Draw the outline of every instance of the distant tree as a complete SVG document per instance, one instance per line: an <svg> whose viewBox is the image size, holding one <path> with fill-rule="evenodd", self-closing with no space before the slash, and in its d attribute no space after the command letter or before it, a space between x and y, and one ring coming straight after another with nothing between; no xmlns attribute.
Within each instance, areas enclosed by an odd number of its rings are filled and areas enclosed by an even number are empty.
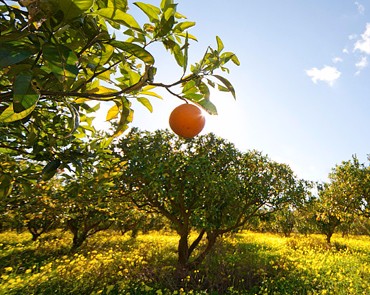
<svg viewBox="0 0 370 295"><path fill-rule="evenodd" d="M120 203L114 196L118 193L116 187L114 180L121 172L122 165L109 152L98 151L99 144L95 146L90 144L91 154L80 170L74 173L65 173L62 175L63 179L63 190L60 191L58 197L60 206L63 208L63 222L73 235L73 241L72 250L78 249L86 240L86 239L100 231L105 230L112 226L119 215L124 213L128 205L124 200L120 199Z"/></svg>
<svg viewBox="0 0 370 295"><path fill-rule="evenodd" d="M294 211L296 210L290 206L285 206L275 214L275 223L277 224L278 230L279 232L283 233L285 237L289 237L293 231L296 221L296 216Z"/></svg>
<svg viewBox="0 0 370 295"><path fill-rule="evenodd" d="M353 156L352 160L344 161L339 165L335 166L329 176L329 182L324 184L319 194L320 202L317 218L318 223L322 231L326 234L328 242L337 227L344 224L348 227L354 221L356 216L361 216L370 217L369 200L370 202L370 168L359 162L356 156Z"/></svg>

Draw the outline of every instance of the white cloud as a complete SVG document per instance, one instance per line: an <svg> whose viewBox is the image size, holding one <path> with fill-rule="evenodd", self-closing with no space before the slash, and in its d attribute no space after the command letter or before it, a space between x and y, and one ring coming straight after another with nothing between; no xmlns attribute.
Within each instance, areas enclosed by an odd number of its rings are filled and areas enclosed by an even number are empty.
<svg viewBox="0 0 370 295"><path fill-rule="evenodd" d="M356 1L354 4L356 5L358 13L363 14L364 14L365 10L365 7L363 5Z"/></svg>
<svg viewBox="0 0 370 295"><path fill-rule="evenodd" d="M358 70L355 74L358 75L361 71L363 69L367 67L368 65L368 61L366 56L362 56L361 58L355 65Z"/></svg>
<svg viewBox="0 0 370 295"><path fill-rule="evenodd" d="M339 57L335 57L332 59L333 63L338 63L343 61L343 59Z"/></svg>
<svg viewBox="0 0 370 295"><path fill-rule="evenodd" d="M342 51L343 53L348 54L349 54L349 50L346 48L345 47Z"/></svg>
<svg viewBox="0 0 370 295"><path fill-rule="evenodd" d="M365 31L362 35L361 33L361 39L356 41L355 45L354 46L354 51L358 50L362 52L370 55L370 23L367 23Z"/></svg>
<svg viewBox="0 0 370 295"><path fill-rule="evenodd" d="M337 79L341 76L341 73L337 68L329 66L325 66L321 69L316 68L309 69L311 70L306 70L306 74L310 77L315 84L319 81L322 81L328 83L331 87Z"/></svg>

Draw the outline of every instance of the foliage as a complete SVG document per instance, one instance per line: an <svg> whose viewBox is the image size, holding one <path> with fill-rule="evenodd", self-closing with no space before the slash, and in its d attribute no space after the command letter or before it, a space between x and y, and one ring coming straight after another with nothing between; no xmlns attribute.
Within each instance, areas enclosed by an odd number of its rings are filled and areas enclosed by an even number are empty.
<svg viewBox="0 0 370 295"><path fill-rule="evenodd" d="M206 258L207 263L178 279L174 274L172 263L176 258L174 253L177 236L170 233L152 233L148 235L140 235L134 240L128 236L110 231L99 233L91 239L91 243L85 246L75 253L68 253L69 234L58 232L47 233L44 238L36 243L29 243L31 236L27 234L17 234L10 232L1 233L0 260L0 294L80 294L250 294L367 294L370 290L370 268L368 256L370 249L369 237L351 237L344 239L334 235L334 245L329 249L323 237L317 235L309 237L295 236L288 238L270 234L259 234L245 231L232 236L224 236L216 246L214 254ZM191 239L197 237L192 234Z"/></svg>
<svg viewBox="0 0 370 295"><path fill-rule="evenodd" d="M344 161L339 165L335 166L329 176L330 182L323 185L319 190L319 199L317 202L317 213L316 218L321 231L327 235L328 242L330 242L330 237L338 226L342 224L348 226L354 222L355 218L361 215L368 217L370 194L370 167L360 163L354 155L352 160Z"/></svg>
<svg viewBox="0 0 370 295"><path fill-rule="evenodd" d="M161 214L168 219L179 235L178 258L180 267L194 267L201 262L211 250L219 236L228 232L233 231L244 225L248 220L257 215L261 214L265 215L279 209L282 204L299 200L304 197L305 191L304 183L296 179L288 166L274 162L257 152L253 151L244 154L240 152L230 143L212 134L201 136L193 140L186 140L176 137L167 131L147 132L132 130L126 137L122 138L116 146L116 150L127 164L124 170L121 184L122 188L138 207ZM198 245L206 234L207 245L203 252L191 259ZM200 232L198 238L190 244L188 237L191 229L196 229Z"/></svg>
<svg viewBox="0 0 370 295"><path fill-rule="evenodd" d="M0 20L0 152L35 162L28 169L39 169L35 164L44 166L42 176L45 181L54 176L58 168L71 164L78 168L85 156L79 152L79 147L85 145L81 139L87 136L99 137L93 125L93 114L98 111L101 103L109 102L113 104L106 115L107 120L115 123L116 131L100 141L101 147L107 147L114 136L119 136L133 119L132 100L137 100L152 112L152 107L149 98L161 98L154 88L166 88L170 94L197 104L212 114L217 114L216 108L210 100L210 86L229 92L235 97L235 91L231 83L224 77L216 73L217 69L228 73L227 63L239 64L236 54L224 51L223 41L216 36L217 49L208 48L200 61L191 65L188 59L189 43L197 39L187 31L196 24L177 11L177 5L173 1L162 0L159 6L138 2L133 3L148 20L140 26L134 16L128 13L129 7L127 0L118 1L106 0L21 0L17 2L0 0L1 15ZM156 67L153 44L162 44L182 70L182 75L170 84L164 84L155 80ZM0 175L0 197L8 195L15 180L26 177L27 172L37 173L23 169L21 174L8 172Z"/></svg>

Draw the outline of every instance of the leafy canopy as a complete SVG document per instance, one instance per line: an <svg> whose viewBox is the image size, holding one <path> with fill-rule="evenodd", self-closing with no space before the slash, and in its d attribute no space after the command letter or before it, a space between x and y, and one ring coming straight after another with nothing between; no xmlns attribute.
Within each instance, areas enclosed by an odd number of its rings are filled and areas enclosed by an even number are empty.
<svg viewBox="0 0 370 295"><path fill-rule="evenodd" d="M217 49L208 48L200 61L190 65L188 58L189 43L197 40L188 30L196 24L177 11L177 5L171 0L162 0L158 6L141 2L133 3L148 21L141 25L130 12L127 0L21 0L17 2L0 0L0 151L7 160L0 165L0 191L3 196L9 195L15 179L37 180L40 175L40 168L34 165L38 163L44 166L41 172L43 180L51 179L58 169L66 168L71 169L70 164L81 170L81 159L89 155L86 142L94 139L93 147L104 152L114 138L126 130L133 117L132 100L137 100L150 110L154 110L149 98L162 98L155 90L163 88L175 97L192 102L202 107L211 114L216 114L217 110L210 100L210 88L214 87L222 91L229 91L235 98L235 91L231 83L224 77L216 73L216 69L228 73L227 63L239 64L236 54L225 51L221 38L216 37ZM181 77L171 83L165 84L155 80L157 65L151 46L155 43L162 44L169 54L173 56L174 64L182 69ZM105 118L115 126L114 133L102 136L97 133L92 123L94 114L100 107L100 102L113 103ZM8 168L21 161L35 161L29 168Z"/></svg>

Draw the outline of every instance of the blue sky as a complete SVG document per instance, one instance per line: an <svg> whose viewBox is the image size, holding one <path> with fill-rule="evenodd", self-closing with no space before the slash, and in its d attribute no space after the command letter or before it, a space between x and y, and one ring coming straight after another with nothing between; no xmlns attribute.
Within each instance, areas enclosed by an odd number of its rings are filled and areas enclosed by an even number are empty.
<svg viewBox="0 0 370 295"><path fill-rule="evenodd" d="M237 97L235 101L229 93L214 92L211 98L218 108L219 116L206 116L206 127L202 133L212 132L232 142L242 151L253 149L261 151L273 160L289 164L298 176L310 180L326 181L328 174L334 166L356 154L361 161L365 162L370 150L370 1L334 0L323 1L319 0L304 1L294 0L275 1L249 0L207 0L193 1L178 0L178 11L197 24L189 31L199 39L190 46L190 63L200 60L208 45L216 47L216 34L222 39L226 50L236 53L241 63L239 67L230 65L230 73L224 75L235 86ZM168 117L172 109L182 101L163 91L164 100L153 99L154 112L150 113L139 104L134 104L135 115L133 125L145 130L151 130L168 128ZM155 63L158 68L157 82L174 82L181 74L176 64L170 56L158 50ZM138 18L139 10L133 6L129 13ZM159 6L159 1L144 1Z"/></svg>

